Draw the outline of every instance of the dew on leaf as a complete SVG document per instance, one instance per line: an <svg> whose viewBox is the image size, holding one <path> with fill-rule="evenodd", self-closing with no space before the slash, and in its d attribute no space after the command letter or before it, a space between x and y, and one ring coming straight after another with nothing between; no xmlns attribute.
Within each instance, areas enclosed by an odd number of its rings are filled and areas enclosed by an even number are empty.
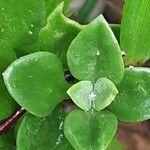
<svg viewBox="0 0 150 150"><path fill-rule="evenodd" d="M123 51L121 51L122 58L123 57L127 56L125 55L127 54Z"/></svg>
<svg viewBox="0 0 150 150"><path fill-rule="evenodd" d="M97 54L98 57L100 55L100 51L98 49Z"/></svg>
<svg viewBox="0 0 150 150"><path fill-rule="evenodd" d="M28 32L30 36L31 35L34 33L31 31Z"/></svg>

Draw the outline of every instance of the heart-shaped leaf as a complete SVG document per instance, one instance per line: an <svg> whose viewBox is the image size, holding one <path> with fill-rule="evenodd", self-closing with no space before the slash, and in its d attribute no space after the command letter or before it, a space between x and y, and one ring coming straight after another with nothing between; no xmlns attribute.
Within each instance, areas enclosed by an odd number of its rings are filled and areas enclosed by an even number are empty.
<svg viewBox="0 0 150 150"><path fill-rule="evenodd" d="M13 113L18 105L17 104L12 98L8 92L5 86L4 82L2 78L2 76L0 76L0 121L7 118L9 116Z"/></svg>
<svg viewBox="0 0 150 150"><path fill-rule="evenodd" d="M37 40L39 31L44 22L43 22L45 18L44 1L42 0L10 0L4 1L6 0L1 0L0 3L0 39L6 40L16 51L18 55L26 53L26 46L28 46L32 44Z"/></svg>
<svg viewBox="0 0 150 150"><path fill-rule="evenodd" d="M65 93L67 89L67 84L64 79L64 75L62 65L58 58L53 54L46 52L38 52L20 58L13 62L3 74L4 80L9 92L16 101L17 102L24 108L31 113L38 116L43 117L48 115L53 111L57 104L61 102L63 99L67 98Z"/></svg>
<svg viewBox="0 0 150 150"><path fill-rule="evenodd" d="M115 83L115 84L120 82L123 76L124 71L124 67L120 49L117 41L111 29L106 21L101 14L100 16L93 21L83 29L73 41L69 47L69 49L67 53L67 57L68 65L71 71L71 72L77 79L82 80L89 80L93 82L95 82L98 78L103 77L105 77L109 79Z"/></svg>
<svg viewBox="0 0 150 150"><path fill-rule="evenodd" d="M141 121L145 120L150 119L150 69L148 68L138 68L130 67L125 70L124 78L123 79L119 85L117 87L119 91L119 93L113 102L110 106L110 110L117 116L119 120L124 121L130 122Z"/></svg>
<svg viewBox="0 0 150 150"><path fill-rule="evenodd" d="M79 109L77 109L73 111L65 118L64 132L66 137L73 147L77 150L105 150L110 143L112 139L116 132L117 128L117 120L115 116L110 112L106 111L103 111L99 112L92 116L83 111Z"/></svg>
<svg viewBox="0 0 150 150"><path fill-rule="evenodd" d="M48 51L52 53L57 55L62 61L65 66L66 66L66 52L71 42L76 36L80 31L82 28L82 26L75 22L65 17L62 12L63 10L63 3L61 3L52 13L48 18L47 20L47 24L42 28L39 34L39 46L41 51Z"/></svg>
<svg viewBox="0 0 150 150"><path fill-rule="evenodd" d="M105 78L99 78L94 85L90 82L92 81L81 81L71 87L67 92L67 93L72 99L76 105L86 111L87 111L93 108L98 111L99 111L107 107L113 101L115 97L118 93L118 91L113 83L109 80Z"/></svg>
<svg viewBox="0 0 150 150"><path fill-rule="evenodd" d="M122 50L126 52L125 63L126 64L136 64L143 63L150 58L150 35L149 37L150 29L150 1L148 0L126 0L125 2L125 6L123 12L123 17L121 25L121 46Z"/></svg>
<svg viewBox="0 0 150 150"><path fill-rule="evenodd" d="M0 73L2 73L10 64L10 63L16 59L16 55L14 51L11 47L6 41L2 40L0 40Z"/></svg>
<svg viewBox="0 0 150 150"><path fill-rule="evenodd" d="M34 116L30 114L27 114L23 120L19 129L17 137L17 150L38 150L36 149L43 150L73 150L72 146L69 144L64 135L63 131L64 119L65 115L63 111L58 107L51 115L45 118L41 118Z"/></svg>

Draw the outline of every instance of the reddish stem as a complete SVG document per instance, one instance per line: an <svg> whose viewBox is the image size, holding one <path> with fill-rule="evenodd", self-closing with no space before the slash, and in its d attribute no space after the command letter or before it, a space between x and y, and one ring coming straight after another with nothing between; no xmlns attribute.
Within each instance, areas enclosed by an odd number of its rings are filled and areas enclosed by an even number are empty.
<svg viewBox="0 0 150 150"><path fill-rule="evenodd" d="M15 112L11 115L11 116L6 119L1 123L0 124L0 135L5 133L10 129L12 125L16 123L19 119L26 111L24 108L20 108Z"/></svg>

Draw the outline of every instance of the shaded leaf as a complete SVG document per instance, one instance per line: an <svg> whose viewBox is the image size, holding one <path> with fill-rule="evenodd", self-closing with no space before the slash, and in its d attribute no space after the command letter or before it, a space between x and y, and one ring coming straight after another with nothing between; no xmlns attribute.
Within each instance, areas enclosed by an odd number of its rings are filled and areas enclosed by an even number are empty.
<svg viewBox="0 0 150 150"><path fill-rule="evenodd" d="M119 120L124 121L130 122L141 121L145 120L150 119L150 91L149 87L150 83L150 69L148 68L138 68L130 67L125 70L125 72L123 80L121 82L117 87L119 91L119 94L118 94L113 102L110 106L110 110L117 116Z"/></svg>
<svg viewBox="0 0 150 150"><path fill-rule="evenodd" d="M5 86L4 82L2 78L2 76L0 76L0 121L6 119L8 117L14 112L18 105L17 104L12 98L8 92L6 87Z"/></svg>
<svg viewBox="0 0 150 150"><path fill-rule="evenodd" d="M2 40L0 40L0 73L1 73L8 67L10 63L16 59L16 55L14 51L11 47L6 41Z"/></svg>
<svg viewBox="0 0 150 150"><path fill-rule="evenodd" d="M36 149L43 150L73 150L73 149L66 139L63 132L63 127L65 114L64 113L60 108L57 108L51 115L45 118L39 118L30 114L27 114L23 120L19 129L19 131L17 137L17 150L38 150Z"/></svg>
<svg viewBox="0 0 150 150"><path fill-rule="evenodd" d="M110 24L110 26L118 42L119 44L120 42L120 24Z"/></svg>
<svg viewBox="0 0 150 150"><path fill-rule="evenodd" d="M10 132L9 130L9 133L1 135L0 136L0 150L15 150L16 149L15 146L15 137L12 129Z"/></svg>
<svg viewBox="0 0 150 150"><path fill-rule="evenodd" d="M38 52L20 58L13 62L3 74L4 80L6 85L9 92L16 101L17 102L24 108L31 113L38 116L43 117L49 115L54 109L58 103L65 99L67 95L65 93L67 89L67 84L64 79L64 77L62 65L58 58L54 55L50 53L46 52Z"/></svg>

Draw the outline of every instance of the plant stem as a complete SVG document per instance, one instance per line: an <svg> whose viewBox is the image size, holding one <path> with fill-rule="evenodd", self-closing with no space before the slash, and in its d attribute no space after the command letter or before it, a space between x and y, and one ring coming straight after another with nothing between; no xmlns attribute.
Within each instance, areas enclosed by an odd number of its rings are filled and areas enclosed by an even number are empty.
<svg viewBox="0 0 150 150"><path fill-rule="evenodd" d="M85 4L81 9L80 11L76 17L76 21L81 22L79 23L84 23L88 17L91 12L92 12L96 5L99 1L100 0L86 0Z"/></svg>
<svg viewBox="0 0 150 150"><path fill-rule="evenodd" d="M16 123L19 119L26 111L24 108L20 108L9 117L3 121L0 125L0 135L5 133L10 129L12 125Z"/></svg>

